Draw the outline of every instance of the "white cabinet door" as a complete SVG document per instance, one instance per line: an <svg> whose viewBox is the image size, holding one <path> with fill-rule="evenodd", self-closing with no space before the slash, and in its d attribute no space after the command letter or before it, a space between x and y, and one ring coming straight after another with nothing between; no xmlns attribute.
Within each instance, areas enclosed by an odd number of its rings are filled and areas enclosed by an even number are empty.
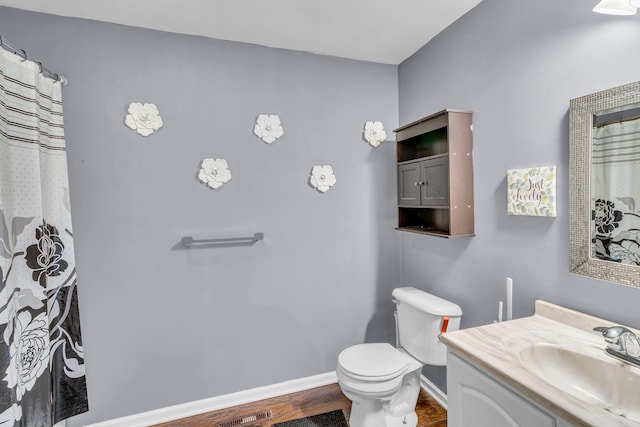
<svg viewBox="0 0 640 427"><path fill-rule="evenodd" d="M544 411L476 368L449 350L448 356L447 377L447 395L448 427L553 427L557 426L555 417Z"/></svg>

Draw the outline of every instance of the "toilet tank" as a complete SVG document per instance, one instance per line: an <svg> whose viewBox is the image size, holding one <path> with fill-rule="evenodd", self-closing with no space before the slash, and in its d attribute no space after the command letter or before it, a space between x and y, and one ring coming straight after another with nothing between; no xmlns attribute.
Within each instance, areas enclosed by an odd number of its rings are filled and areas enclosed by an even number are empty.
<svg viewBox="0 0 640 427"><path fill-rule="evenodd" d="M445 334L459 329L462 311L459 306L451 302L412 287L401 287L393 290L392 295L396 304L399 340L399 346L424 364L442 366L446 365L446 346L438 340L445 321L445 316L449 319Z"/></svg>

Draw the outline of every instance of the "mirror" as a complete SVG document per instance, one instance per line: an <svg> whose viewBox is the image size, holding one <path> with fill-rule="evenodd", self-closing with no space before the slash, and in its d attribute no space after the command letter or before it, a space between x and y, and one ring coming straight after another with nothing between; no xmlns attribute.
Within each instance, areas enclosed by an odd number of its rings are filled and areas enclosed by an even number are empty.
<svg viewBox="0 0 640 427"><path fill-rule="evenodd" d="M569 240L570 272L588 277L640 288L640 82L636 82L570 100L570 173Z"/></svg>

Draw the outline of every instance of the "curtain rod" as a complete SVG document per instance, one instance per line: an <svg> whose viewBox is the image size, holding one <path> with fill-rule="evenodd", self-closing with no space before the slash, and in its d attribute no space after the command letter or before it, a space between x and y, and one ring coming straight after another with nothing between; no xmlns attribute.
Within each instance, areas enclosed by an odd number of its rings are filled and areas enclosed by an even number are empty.
<svg viewBox="0 0 640 427"><path fill-rule="evenodd" d="M625 121L635 120L640 118L640 107L634 108L611 113L600 115L594 115L593 120L593 127L600 127L614 123L621 123Z"/></svg>
<svg viewBox="0 0 640 427"><path fill-rule="evenodd" d="M55 73L44 67L41 62L32 61L37 63L40 69L40 71L44 76L60 82L62 86L67 86L68 80L65 76L61 74ZM25 50L16 47L10 43L6 40L0 35L0 46L6 50L11 52L23 58L23 60L27 60L27 55Z"/></svg>

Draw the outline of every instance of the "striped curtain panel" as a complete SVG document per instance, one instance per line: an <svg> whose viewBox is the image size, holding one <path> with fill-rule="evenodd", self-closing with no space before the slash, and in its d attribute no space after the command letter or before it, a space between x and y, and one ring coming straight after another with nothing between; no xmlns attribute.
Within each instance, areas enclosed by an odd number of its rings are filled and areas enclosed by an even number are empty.
<svg viewBox="0 0 640 427"><path fill-rule="evenodd" d="M612 123L594 128L592 148L591 193L592 212L591 225L592 257L604 260L633 265L640 265L640 118Z"/></svg>
<svg viewBox="0 0 640 427"><path fill-rule="evenodd" d="M69 196L60 83L41 76L38 65L0 48L0 392L0 427L21 426L50 426L69 417L88 410L83 352L78 309L76 273Z"/></svg>

